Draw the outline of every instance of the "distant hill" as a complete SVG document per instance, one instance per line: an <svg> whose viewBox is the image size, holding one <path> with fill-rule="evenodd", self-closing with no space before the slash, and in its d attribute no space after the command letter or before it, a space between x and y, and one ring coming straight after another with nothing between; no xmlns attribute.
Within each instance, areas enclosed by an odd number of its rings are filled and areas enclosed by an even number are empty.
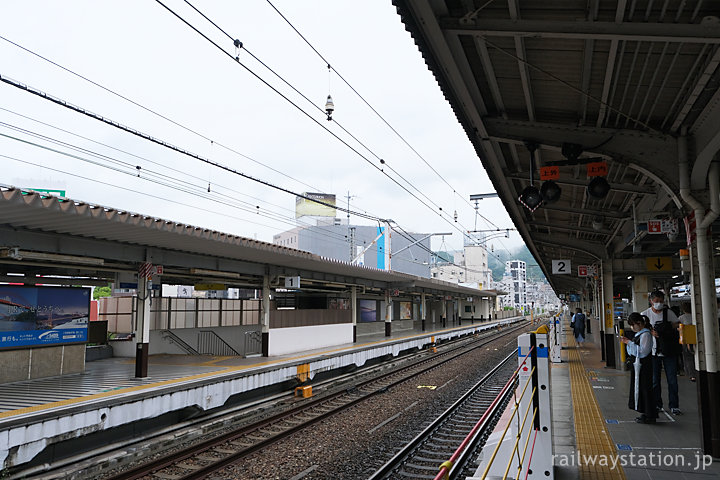
<svg viewBox="0 0 720 480"><path fill-rule="evenodd" d="M511 260L520 260L526 262L527 266L527 281L546 281L545 277L533 256L530 253L527 247L524 245L516 249L511 249L509 253L505 248L495 248L493 252L488 255L488 265L492 272L494 281L501 281L505 268L505 262Z"/></svg>

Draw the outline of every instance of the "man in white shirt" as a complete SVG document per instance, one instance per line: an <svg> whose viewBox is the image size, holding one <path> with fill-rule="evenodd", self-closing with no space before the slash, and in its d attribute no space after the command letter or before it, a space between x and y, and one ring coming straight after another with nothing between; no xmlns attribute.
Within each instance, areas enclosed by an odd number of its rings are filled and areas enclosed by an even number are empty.
<svg viewBox="0 0 720 480"><path fill-rule="evenodd" d="M669 404L671 412L676 415L681 415L682 413L679 408L679 400L677 376L677 356L673 354L666 355L662 352L657 351L658 336L657 325L662 322L666 309L667 320L673 328L678 328L679 320L673 311L664 307L664 293L661 291L653 291L650 296L651 307L641 313L649 318L654 329L652 333L655 338L655 344L653 348L653 389L658 409L662 409L661 376L662 370L664 367L668 386Z"/></svg>

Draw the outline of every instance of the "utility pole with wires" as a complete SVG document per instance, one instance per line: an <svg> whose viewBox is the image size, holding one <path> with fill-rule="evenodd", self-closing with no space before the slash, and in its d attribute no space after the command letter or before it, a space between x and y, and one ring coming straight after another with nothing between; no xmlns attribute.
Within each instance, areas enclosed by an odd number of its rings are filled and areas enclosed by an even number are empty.
<svg viewBox="0 0 720 480"><path fill-rule="evenodd" d="M488 198L498 197L498 193L494 192L493 193L475 194L470 195L470 200L475 202L474 208L476 212L474 230L477 230L477 218L479 215L479 206L478 201L483 199Z"/></svg>
<svg viewBox="0 0 720 480"><path fill-rule="evenodd" d="M349 251L349 258L352 263L357 253L355 250L355 244L354 240L355 227L351 228L350 217L350 200L358 196L350 195L349 190L345 197L347 200L347 230L348 228L347 238L350 246Z"/></svg>

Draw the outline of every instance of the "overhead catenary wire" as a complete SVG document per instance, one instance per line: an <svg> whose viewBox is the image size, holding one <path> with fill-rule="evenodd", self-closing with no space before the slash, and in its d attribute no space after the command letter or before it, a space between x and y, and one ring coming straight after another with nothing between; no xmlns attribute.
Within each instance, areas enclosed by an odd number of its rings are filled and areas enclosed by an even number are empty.
<svg viewBox="0 0 720 480"><path fill-rule="evenodd" d="M102 116L41 91L0 74L0 81L14 87L81 114L154 143L202 162L208 163L220 169L274 189L303 198L310 201L348 213L348 209L329 204L283 187L239 171L169 143ZM354 215L374 221L386 221L378 217L355 211L349 210Z"/></svg>
<svg viewBox="0 0 720 480"><path fill-rule="evenodd" d="M125 166L128 170L106 165L69 153L61 151L25 140L0 133L0 136L72 158L134 177L136 175L133 164L121 161L105 155L75 146L53 139L49 139L70 148L74 148L109 160L116 164ZM84 176L5 155L0 155L1 157L30 165L41 167L49 170L106 185L174 203L183 206L206 212L213 213L261 226L270 227L265 224L243 218L225 214L158 196L110 183L95 180ZM252 209L242 208L224 199L220 199L215 196L205 194L201 185L190 185L197 188L197 192L190 190L184 185L188 182L174 183L168 183L162 180L162 174L160 179L147 177L158 172L143 170L140 179L191 194L195 197L199 196L224 205L251 213L255 213ZM310 234L318 235L321 240L330 242L335 241L343 244L347 241L341 234L323 229L319 227L323 234L310 230ZM414 241L414 237L397 224L398 229L393 229L410 242ZM48 137L0 122L0 125L48 139ZM282 218L278 218L261 213L259 214L271 220L292 224ZM451 264L469 271L480 273L484 272L451 262ZM419 247L432 255L435 253L420 242ZM397 260L420 264L422 263L401 258ZM172 180L178 180L172 177L168 177Z"/></svg>
<svg viewBox="0 0 720 480"><path fill-rule="evenodd" d="M0 107L0 111L4 111L33 122L98 145L149 163L192 178L197 177L187 172L133 153L90 138L34 118L6 108ZM292 212L293 210L257 197L251 195L218 182L214 182L215 187L219 187L235 194L244 196L275 207ZM11 128L35 135L40 135L18 127L4 124ZM77 148L88 152L92 152L90 150L73 146L69 148ZM53 142L60 142L58 140L43 136Z"/></svg>
<svg viewBox="0 0 720 480"><path fill-rule="evenodd" d="M21 48L37 56L42 59L51 63L79 77L89 82L94 84L103 89L128 101L160 117L165 119L190 131L195 134L199 135L207 140L211 142L214 142L208 137L206 137L201 134L178 123L164 116L163 115L151 110L144 106L136 102L132 101L132 100L117 93L103 86L76 73L71 70L66 68L31 51L4 38L5 37L0 37L4 40L8 41ZM294 180L300 182L299 180L289 176L285 175L285 176ZM368 215L367 215L363 217L366 218L370 218L374 216ZM407 179L403 178L403 180L410 184L410 183ZM268 166L258 162L256 162L264 166ZM391 167L387 166L389 167L391 171L394 171ZM242 155L247 158L246 156L237 152L240 155ZM225 147L223 145L219 144L218 145ZM311 185L305 184L306 185L312 187ZM344 211L344 208L339 210ZM359 142L356 137L355 140ZM397 174L402 177L398 172ZM358 215L362 217L364 216L362 215ZM292 192L290 192L294 194L296 193ZM278 172L281 173L283 172Z"/></svg>
<svg viewBox="0 0 720 480"><path fill-rule="evenodd" d="M271 220L295 226L289 218L270 211L256 212L248 202L238 201L251 207L245 209L227 201L227 197L206 194L202 185L183 181L176 178L146 169L141 169L142 174L138 175L141 179L199 197L205 198L214 202L242 210L252 214L258 214ZM106 160L126 169L106 165L72 154L54 149L18 138L0 133L0 136L17 141L55 153L134 177L136 176L136 165L103 154L9 124L0 121L1 126L29 135L84 153ZM347 241L346 236L323 227L306 224L303 227L316 227L307 232L312 235L317 236L322 240L344 245ZM43 124L71 134L71 132L37 121ZM248 222L266 227L270 226L252 221ZM423 249L432 255L434 253L423 245ZM240 217L230 216L235 219L249 221ZM179 173L183 173L181 170L170 169ZM401 257L400 261L411 261ZM16 161L22 162L23 160L12 158ZM69 175L74 175L69 172L63 172ZM199 210L212 212L206 209ZM191 190L187 188L194 188L197 190ZM412 235L404 230L407 235ZM213 213L224 215L218 212ZM270 212L270 216L265 212ZM122 152L132 155L128 152ZM151 162L159 165L157 162Z"/></svg>
<svg viewBox="0 0 720 480"><path fill-rule="evenodd" d="M216 42L210 38L187 20L165 4L160 0L155 1L199 35L211 44L218 50L242 67L257 79L280 96L303 114L313 122L325 130L373 167L378 170L426 207L444 219L448 224L457 230L464 236L474 241L474 239L467 233L468 229L462 229L458 227L451 221L444 217L441 210L437 211L431 207L388 174L381 168L376 165L356 149L309 114L293 101L239 60L239 56L234 57ZM247 49L240 40L235 39L205 15L201 13L202 16L211 23L233 42L233 45L237 48L241 47L247 51ZM299 93L302 97L308 100L306 96L302 94L293 87L290 88ZM376 158L380 159L378 155L373 154ZM194 11L200 11L193 6ZM365 145L361 143L362 146L367 149ZM192 6L187 0L184 1ZM311 103L318 108L312 101ZM276 76L278 75L273 71Z"/></svg>
<svg viewBox="0 0 720 480"><path fill-rule="evenodd" d="M371 215L339 207L322 202L256 178L237 171L188 151L179 148L162 140L155 138L143 133L72 104L26 85L11 79L0 74L0 81L38 96L44 99L82 114L142 138L190 157L213 165L224 170L258 182L262 184L329 207L364 218L383 223L387 223L387 220Z"/></svg>
<svg viewBox="0 0 720 480"><path fill-rule="evenodd" d="M128 97L58 63L1 35L0 39L26 52L95 86L156 116L215 145L243 158L262 166L274 172L305 186L314 190L319 190L318 188L291 176L284 172L257 160L209 137L158 112Z"/></svg>
<svg viewBox="0 0 720 480"><path fill-rule="evenodd" d="M128 97L117 92L50 59L5 37L0 36L1 39L41 59L46 62L71 74L95 86L137 106L142 109L194 134L208 141L213 145L217 145L238 155L265 167L290 179L311 188L318 190L317 188L302 181L286 174L218 142L170 118L135 101ZM298 94L303 95L296 89L254 55L248 51L249 54L287 84L293 88ZM336 122L339 127L365 148L370 151L364 144L341 125ZM195 10L218 28L221 28L196 8ZM230 35L223 31L229 39L233 39ZM414 187L407 179L403 178L408 184ZM390 167L391 171L396 172L395 170ZM192 6L188 1L187 3Z"/></svg>
<svg viewBox="0 0 720 480"><path fill-rule="evenodd" d="M206 193L203 185L193 183L185 181L147 169L136 170L136 166L131 164L103 154L79 147L27 130L0 122L2 126L39 138L112 162L116 167L105 165L95 161L18 138L0 133L0 136L72 158L104 168L110 169L133 177L138 176L144 180L178 190L182 192L191 194L195 197L199 197L253 214L257 214L269 219L295 227L300 223L302 228L310 225L280 214L267 209L260 211L256 210L255 205L251 203L238 200L234 200L247 206L245 207L230 202L231 197ZM346 242L344 236L318 226L320 232L313 232L337 237ZM270 228L270 226L249 221L256 224ZM126 167L125 171L118 167ZM232 217L241 220L245 220L238 217ZM195 188L195 191L188 188Z"/></svg>
<svg viewBox="0 0 720 480"><path fill-rule="evenodd" d="M294 25L270 0L265 0L272 8L290 27L317 55L342 81L396 136L441 180L460 198L470 207L475 208L469 203L468 199L459 194L455 188L431 165L429 161L412 146L397 129L393 127L377 109L371 105L359 91L348 82L345 78L312 44ZM496 228L500 228L486 217L478 213L487 223L492 225ZM476 14L488 5L495 0L490 0L474 12ZM215 25L210 19L193 7L199 13L209 21ZM228 33L218 27L224 34L231 38ZM187 4L193 6L186 0Z"/></svg>
<svg viewBox="0 0 720 480"><path fill-rule="evenodd" d="M272 68L249 50L246 45L233 37L212 20L193 5L187 0L184 1L188 5L232 41L236 48L244 50L248 54L277 78L321 113L325 113L322 109ZM334 118L331 118L336 125L369 153L379 161L381 165L387 166L406 183L424 197L437 208L437 213L442 216L443 212L442 208L438 205L423 192L402 176L398 172L387 165L386 161L378 155L355 135L348 130ZM424 204L424 202L418 198L403 185L386 173L383 167L378 166L354 149L354 152L359 155L369 164L399 186L409 194ZM229 55L228 53L175 12L163 4L159 0L155 0L167 9L189 26L225 53ZM292 102L291 103L307 115L308 114L297 105ZM280 92L263 80L264 83L272 88L278 93ZM320 124L326 131L333 133L321 124ZM240 63L239 57L235 57L236 62ZM428 204L424 206L431 208ZM289 101L287 97L282 97Z"/></svg>

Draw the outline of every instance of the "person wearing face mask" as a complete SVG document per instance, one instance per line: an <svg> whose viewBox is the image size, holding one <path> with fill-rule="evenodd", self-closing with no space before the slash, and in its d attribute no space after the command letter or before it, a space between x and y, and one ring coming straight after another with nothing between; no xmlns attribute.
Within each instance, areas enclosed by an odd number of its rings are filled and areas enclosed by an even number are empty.
<svg viewBox="0 0 720 480"><path fill-rule="evenodd" d="M652 354L653 338L650 332L650 325L648 317L633 311L628 318L628 323L632 328L634 335L630 340L626 335L620 339L626 346L628 355L635 359L632 364L630 379L629 408L640 412L641 416L636 418L636 423L655 424L657 415L652 386L653 367L652 362Z"/></svg>
<svg viewBox="0 0 720 480"><path fill-rule="evenodd" d="M661 411L663 407L661 383L661 373L664 368L668 386L669 407L674 416L683 414L679 408L679 400L677 376L677 357L680 345L677 341L673 342L671 338L676 338L679 321L675 313L664 305L664 293L660 291L653 291L650 296L651 307L641 313L648 317L653 328L652 333L654 340L652 363L653 363L653 378L652 385L657 408Z"/></svg>

